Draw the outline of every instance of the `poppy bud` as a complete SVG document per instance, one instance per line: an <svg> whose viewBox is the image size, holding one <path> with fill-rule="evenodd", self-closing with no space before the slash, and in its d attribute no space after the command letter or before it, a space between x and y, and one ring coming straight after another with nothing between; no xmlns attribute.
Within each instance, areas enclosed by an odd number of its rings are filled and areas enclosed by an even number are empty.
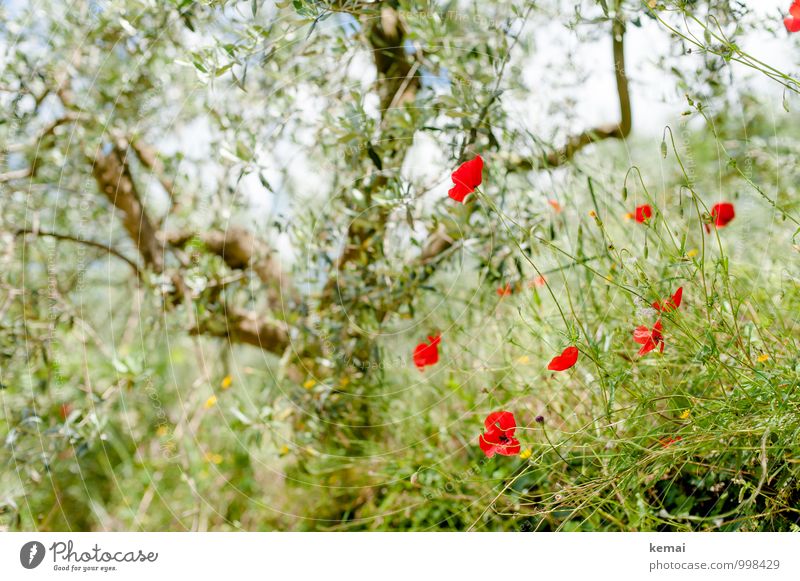
<svg viewBox="0 0 800 581"><path fill-rule="evenodd" d="M535 421L536 423L543 424L544 422L544 418L542 415L538 415L537 417L536 415Z"/></svg>

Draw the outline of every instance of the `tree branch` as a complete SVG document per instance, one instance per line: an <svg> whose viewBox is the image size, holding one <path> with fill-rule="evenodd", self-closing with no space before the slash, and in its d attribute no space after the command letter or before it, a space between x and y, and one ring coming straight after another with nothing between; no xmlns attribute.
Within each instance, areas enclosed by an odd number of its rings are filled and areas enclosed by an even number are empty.
<svg viewBox="0 0 800 581"><path fill-rule="evenodd" d="M159 159L158 154L153 148L139 140L131 139L128 141L140 162L153 173L170 198L173 211L178 205L174 192L174 182L165 175L165 168L163 162Z"/></svg>
<svg viewBox="0 0 800 581"><path fill-rule="evenodd" d="M282 280L282 275L280 264L271 256L269 248L246 229L238 226L233 226L223 231L214 231L197 234L189 232L170 232L165 235L166 241L173 247L184 248L193 240L199 240L209 252L222 258L229 268L236 270L244 270L251 267L261 281L267 284L280 284Z"/></svg>
<svg viewBox="0 0 800 581"><path fill-rule="evenodd" d="M388 6L381 6L380 16L370 29L368 36L378 74L381 111L385 113L389 108L400 107L414 100L419 84L415 63L410 62L405 50L404 42L407 31L398 11Z"/></svg>
<svg viewBox="0 0 800 581"><path fill-rule="evenodd" d="M395 107L401 107L415 99L420 83L417 71L417 63L410 60L404 45L407 31L400 14L396 9L384 4L380 9L380 17L374 20L367 35L372 51L377 73L382 121L380 127L384 131L387 112ZM376 214L367 219L353 220L348 227L344 249L334 263L331 275L323 291L323 303L328 303L332 300L337 280L336 273L340 272L346 265L362 256L366 249L372 245L372 241L382 240L386 224L390 214L387 207L381 207L376 210ZM379 191L387 185L388 179L384 173L378 173L369 186L369 191Z"/></svg>
<svg viewBox="0 0 800 581"><path fill-rule="evenodd" d="M130 237L136 245L146 265L158 274L164 270L163 247L159 241L156 230L140 200L132 174L126 158L127 152L123 150L115 143L108 154L98 151L94 161L93 174L100 190L114 206L122 212L123 225Z"/></svg>
<svg viewBox="0 0 800 581"><path fill-rule="evenodd" d="M29 235L49 237L59 240L68 241L88 246L102 250L109 254L114 256L127 263L135 273L139 279L142 279L142 273L137 264L132 260L114 248L105 244L91 240L77 238L69 235L27 228L22 228L15 231L15 236L22 236Z"/></svg>
<svg viewBox="0 0 800 581"><path fill-rule="evenodd" d="M617 12L612 24L612 47L615 75L620 111L620 123L613 125L608 125L589 130L569 138L564 146L540 158L533 159L513 156L503 160L505 169L510 172L527 171L540 168L561 166L568 162L579 151L591 143L607 139L625 139L632 131L632 112L628 80L625 67L624 44L625 24L618 5ZM454 242L441 224L438 229L430 235L419 259L424 264L429 262L450 248ZM466 143L468 145L474 142L477 131L474 127ZM484 112L493 101L490 100ZM462 150L462 158L466 148L465 146ZM483 120L483 112L479 121Z"/></svg>
<svg viewBox="0 0 800 581"><path fill-rule="evenodd" d="M34 171L32 167L24 168L3 173L0 173L0 183L4 183L10 181L31 177L34 175Z"/></svg>
<svg viewBox="0 0 800 581"><path fill-rule="evenodd" d="M632 112L628 80L625 66L624 45L625 23L619 7L612 24L612 49L620 115L620 123L601 126L570 137L561 148L537 158L521 158L517 156L513 156L506 160L505 167L509 172L528 171L539 168L556 167L563 165L572 159L577 152L590 144L607 139L624 139L629 135L632 129Z"/></svg>
<svg viewBox="0 0 800 581"><path fill-rule="evenodd" d="M278 355L282 354L290 344L289 327L284 323L263 317L258 317L255 313L241 309L225 307L226 320L225 325L218 328L206 322L200 323L190 332L194 335L203 335L227 338L235 343L244 343Z"/></svg>

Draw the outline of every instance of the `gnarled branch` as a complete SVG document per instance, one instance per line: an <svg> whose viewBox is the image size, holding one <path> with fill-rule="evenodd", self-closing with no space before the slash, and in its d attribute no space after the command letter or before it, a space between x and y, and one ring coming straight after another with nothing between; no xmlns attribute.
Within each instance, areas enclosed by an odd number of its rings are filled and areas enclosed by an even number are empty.
<svg viewBox="0 0 800 581"><path fill-rule="evenodd" d="M109 254L118 258L128 264L140 280L142 276L140 268L134 261L127 257L119 251L108 245L96 241L78 238L73 236L52 232L27 228L16 229L15 236L22 236L29 235L49 237L57 240L68 241L99 249Z"/></svg>
<svg viewBox="0 0 800 581"><path fill-rule="evenodd" d="M625 23L619 7L612 24L612 47L616 85L620 110L620 123L600 126L569 137L562 147L537 158L524 158L517 156L513 156L506 160L505 168L510 172L527 171L538 168L555 167L563 165L572 159L577 152L590 144L607 139L624 139L629 135L632 129L632 112L628 80L625 66L624 45Z"/></svg>
<svg viewBox="0 0 800 581"><path fill-rule="evenodd" d="M242 343L257 347L265 351L277 354L283 353L290 343L289 327L284 323L258 316L254 312L236 308L225 308L226 323L218 328L207 323L200 323L192 330L192 334L226 338L235 343Z"/></svg>
<svg viewBox="0 0 800 581"><path fill-rule="evenodd" d="M171 246L183 248L193 240L199 240L208 251L222 258L229 268L236 270L252 269L262 282L266 284L281 284L282 274L279 263L271 256L269 248L246 229L238 226L233 226L223 231L213 231L195 234L190 232L170 232L165 235L165 239Z"/></svg>
<svg viewBox="0 0 800 581"><path fill-rule="evenodd" d="M115 144L107 154L98 151L94 161L93 174L100 190L114 206L121 211L124 228L136 246L146 265L158 274L164 270L163 247L160 242L155 229L139 197L126 157L127 153Z"/></svg>

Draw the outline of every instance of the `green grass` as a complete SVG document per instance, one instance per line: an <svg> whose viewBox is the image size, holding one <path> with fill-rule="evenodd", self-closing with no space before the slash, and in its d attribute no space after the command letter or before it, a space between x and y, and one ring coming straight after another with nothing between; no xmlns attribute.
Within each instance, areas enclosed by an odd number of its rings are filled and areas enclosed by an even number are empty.
<svg viewBox="0 0 800 581"><path fill-rule="evenodd" d="M797 251L793 241L796 193L768 187L760 194L748 182L767 184L772 167L756 165L747 180L730 164L720 164L701 133L686 151L673 149L657 168L658 147L645 142L641 156L651 167L625 174L631 162L606 157L612 147L582 158L555 192L564 210L556 215L539 194L521 197L512 204L479 199L478 219L495 226L492 245L467 246L432 278L412 318L397 317L374 334L375 368L361 373L349 368L303 384L284 377L279 364L246 347L231 350L211 340L190 339L175 331L177 323L142 317L131 340L118 346L112 336L93 339L77 325L58 324L54 341L26 352L25 364L5 368L0 428L7 436L0 479L0 524L10 530L237 530L520 530L524 531L797 530L800 519L800 388L797 315L800 310ZM531 456L485 458L476 444L486 414L499 408L514 412L519 425L518 437ZM632 329L656 321L650 302L669 296L680 285L685 289L681 309L664 315L665 350L638 357ZM433 331L442 331L441 363L421 373L409 363L414 344ZM703 233L706 209L722 197L737 204L737 218L726 229ZM574 369L554 374L546 371L547 361L570 343L582 353ZM645 201L658 210L648 226L625 220L624 214ZM679 169L690 151L694 167L724 170L696 180ZM506 282L519 285L518 293L500 298L494 290ZM527 286L535 276L534 266L547 275L548 287ZM153 298L143 296L142 312L159 312ZM91 314L99 325L111 315L99 308ZM111 358L100 349L103 340L116 344ZM520 210L533 207L534 220L520 221ZM62 418L60 404L68 402L73 411ZM231 375L230 389L221 388L225 375ZM28 334L38 332L34 321L28 321Z"/></svg>

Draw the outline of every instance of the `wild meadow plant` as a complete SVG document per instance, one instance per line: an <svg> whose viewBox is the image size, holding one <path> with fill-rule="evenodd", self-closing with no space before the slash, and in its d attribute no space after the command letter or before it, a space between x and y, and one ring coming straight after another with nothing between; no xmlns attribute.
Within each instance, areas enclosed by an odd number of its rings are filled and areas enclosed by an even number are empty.
<svg viewBox="0 0 800 581"><path fill-rule="evenodd" d="M0 527L4 530L201 530L800 531L800 330L800 202L796 121L800 83L791 71L797 61L800 2L769 13L762 3L624 0L461 3L456 7L416 1L168 2L115 1L0 5L0 155L0 432ZM608 108L588 80L605 77L615 112L611 123L590 123Z"/></svg>

